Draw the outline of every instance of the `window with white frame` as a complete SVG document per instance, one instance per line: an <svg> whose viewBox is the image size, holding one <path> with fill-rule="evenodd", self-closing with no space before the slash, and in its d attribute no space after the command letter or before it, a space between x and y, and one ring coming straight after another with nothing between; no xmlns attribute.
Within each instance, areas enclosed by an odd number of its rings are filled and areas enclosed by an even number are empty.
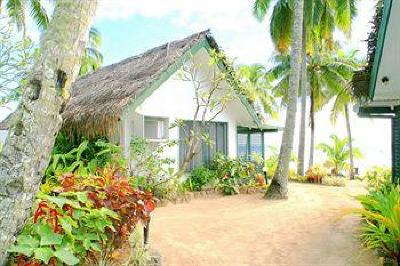
<svg viewBox="0 0 400 266"><path fill-rule="evenodd" d="M144 137L150 140L159 140L168 139L168 125L169 123L168 118L156 117L144 117Z"/></svg>

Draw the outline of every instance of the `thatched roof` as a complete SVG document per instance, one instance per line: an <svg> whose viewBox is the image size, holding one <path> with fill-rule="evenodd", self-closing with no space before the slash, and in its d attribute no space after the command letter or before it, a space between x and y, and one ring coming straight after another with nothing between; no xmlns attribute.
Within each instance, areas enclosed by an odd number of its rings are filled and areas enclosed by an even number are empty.
<svg viewBox="0 0 400 266"><path fill-rule="evenodd" d="M190 36L181 40L173 41L147 51L139 55L128 58L118 63L104 67L92 73L78 79L73 84L71 92L71 99L67 105L63 115L64 119L64 130L68 130L69 127L87 132L95 130L97 134L103 134L108 133L109 129L119 120L125 107L132 103L139 94L159 79L161 75L185 53L202 41L207 40L210 46L215 49L219 49L215 41L208 30Z"/></svg>
<svg viewBox="0 0 400 266"><path fill-rule="evenodd" d="M368 44L367 59L367 65L361 70L354 73L352 82L353 84L353 96L358 99L367 99L369 96L369 88L370 78L371 72L375 57L378 39L379 32L382 20L384 3L384 0L378 0L376 7L376 11L372 22L372 29L369 35L367 40Z"/></svg>
<svg viewBox="0 0 400 266"><path fill-rule="evenodd" d="M194 48L207 42L208 46L218 51L220 50L215 40L211 35L209 29L192 35L183 39L167 43L155 48L149 50L139 55L128 58L112 65L106 66L83 77L78 78L73 84L71 90L71 97L65 108L63 115L64 122L62 131L73 134L89 137L98 135L109 136L118 126L122 115L125 109L139 97L148 88L159 82L161 76L172 67L176 65L177 61ZM7 119L0 123L4 129L8 129L13 119L13 113ZM252 106L247 104L248 109L258 125L261 123ZM225 61L226 71L230 74L234 75L232 66ZM237 79L235 85L240 87L240 83ZM247 98L242 95L244 100L247 102Z"/></svg>

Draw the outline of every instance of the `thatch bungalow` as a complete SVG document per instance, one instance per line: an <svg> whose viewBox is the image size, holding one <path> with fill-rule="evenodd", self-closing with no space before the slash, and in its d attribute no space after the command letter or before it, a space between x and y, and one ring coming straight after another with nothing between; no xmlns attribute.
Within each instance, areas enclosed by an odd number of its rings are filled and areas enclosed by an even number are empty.
<svg viewBox="0 0 400 266"><path fill-rule="evenodd" d="M400 67L400 27L400 1L394 0L379 0L377 6L377 8L373 23L373 28L368 39L368 64L363 70L356 73L353 78L353 95L360 100L355 109L359 116L368 117L387 118L392 120L392 160L393 182L399 182L400 172Z"/></svg>
<svg viewBox="0 0 400 266"><path fill-rule="evenodd" d="M210 67L208 63L211 49L219 50L217 43L208 30L190 36L181 40L170 42L119 62L102 68L75 81L71 91L71 98L63 114L64 120L63 131L85 137L89 137L101 135L106 136L123 147L125 154L129 154L130 143L133 137L137 136L146 138L151 142L155 144L171 139L182 140L182 131L178 128L170 128L177 118L191 124L196 105L193 85L178 78L176 73L189 59L198 62L202 67L200 72L208 73ZM257 113L246 97L236 89L238 96L210 123L209 132L211 140L216 145L202 145L202 150L193 160L191 167L198 165L212 158L215 152L221 152L232 157L242 156L248 158L253 151L264 155L265 132L275 132L279 129L273 126L269 126L262 122L260 111ZM176 161L177 166L182 159L186 144L181 140L179 146L172 148L168 151L168 156ZM222 64L218 71L228 71L227 64ZM231 83L226 82L225 86L236 86Z"/></svg>

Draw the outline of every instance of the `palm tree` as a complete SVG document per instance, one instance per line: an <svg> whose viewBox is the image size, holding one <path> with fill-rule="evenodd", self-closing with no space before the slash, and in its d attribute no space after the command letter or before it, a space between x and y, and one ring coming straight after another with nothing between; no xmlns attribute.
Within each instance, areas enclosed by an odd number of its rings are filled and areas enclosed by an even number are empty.
<svg viewBox="0 0 400 266"><path fill-rule="evenodd" d="M340 104L347 97L351 98L348 91L343 89L347 87L353 71L357 70L357 65L355 61L354 56L347 58L340 52L323 51L309 56L307 68L307 75L309 79L310 95L310 110L309 114L310 118L311 135L310 140L310 153L309 168L313 165L314 138L315 130L315 113L319 112L322 108L332 97L339 96L338 101L334 110L344 110ZM284 102L288 99L288 83L290 70L290 66L289 62L290 58L288 55L275 55L274 60L275 64L268 73L269 80L273 85L273 90L276 96L282 97Z"/></svg>
<svg viewBox="0 0 400 266"><path fill-rule="evenodd" d="M288 196L288 189L287 187L289 170L289 166L293 145L295 122L296 122L297 100L298 95L297 91L300 83L302 46L303 42L303 16L304 0L296 0L294 3L294 13L292 31L293 29L291 49L290 64L291 72L289 78L288 96L285 126L282 138L277 169L275 173L270 186L266 194L266 198L271 198L286 199Z"/></svg>
<svg viewBox="0 0 400 266"><path fill-rule="evenodd" d="M41 40L41 52L32 68L32 75L30 75L25 87L22 102L17 109L15 123L11 126L0 157L0 212L2 216L0 220L1 235L0 248L0 265L6 265L7 251L15 240L15 236L23 226L30 214L30 210L41 182L46 167L47 167L56 136L62 125L62 108L66 103L70 88L77 75L77 69L84 47L75 45L78 43L86 43L85 35L88 31L96 9L97 1L93 0L80 1L70 0L57 0L54 11L53 19ZM64 60L67 56L69 60Z"/></svg>
<svg viewBox="0 0 400 266"><path fill-rule="evenodd" d="M277 117L277 104L274 96L266 78L266 70L264 66L259 64L252 65L244 65L239 67L238 71L238 75L242 83L245 94L251 102L260 102L265 112L273 117Z"/></svg>
<svg viewBox="0 0 400 266"><path fill-rule="evenodd" d="M87 74L101 67L101 66L103 62L103 56L101 52L100 53L100 48L102 43L101 34L95 27L91 27L89 33L89 37L86 48L85 49L83 55L81 59L79 75L82 76Z"/></svg>
<svg viewBox="0 0 400 266"><path fill-rule="evenodd" d="M7 13L11 20L16 25L18 30L22 30L25 36L26 23L26 19L25 15L27 10L29 10L32 17L39 29L43 31L47 30L49 23L49 18L45 9L43 6L43 0L6 0L5 6L7 11ZM96 28L92 27L89 32L89 39L81 60L81 67L78 75L85 75L92 71L96 70L102 65L103 61L103 57L99 49L102 41L100 32ZM0 5L1 7L1 0Z"/></svg>
<svg viewBox="0 0 400 266"><path fill-rule="evenodd" d="M326 154L327 158L326 164L333 168L333 174L337 175L341 173L348 166L348 162L350 158L350 154L349 141L347 138L341 139L335 135L330 135L331 144L324 143L320 143L317 148L322 151ZM353 147L353 152L355 157L360 158L362 157L361 153L359 149Z"/></svg>
<svg viewBox="0 0 400 266"><path fill-rule="evenodd" d="M304 40L302 55L303 60L302 64L301 87L301 123L299 139L298 159L298 174L304 175L304 156L305 134L305 122L307 87L308 82L306 68L307 54L310 54L324 42L331 48L333 45L333 34L336 28L342 31L348 36L350 35L352 18L356 15L356 8L355 4L356 0L339 0L335 1L323 0L305 0L303 27L303 42ZM270 34L277 50L281 53L288 53L291 41L293 17L294 14L292 1L286 0L279 0L275 2L271 0L255 0L253 10L254 16L261 21L265 18L272 2L274 3L270 25Z"/></svg>
<svg viewBox="0 0 400 266"><path fill-rule="evenodd" d="M331 111L331 120L332 124L335 124L338 116L344 114L346 123L347 137L349 141L350 161L350 179L354 179L354 166L352 137L350 121L349 110L349 106L352 101L352 96L349 89L350 81L355 70L359 68L361 64L355 57L357 51L353 51L348 56L341 52L338 52L338 61L342 62L343 65L341 69L342 76L343 78L342 87L332 87L333 90L329 92L331 96L334 100L334 104Z"/></svg>
<svg viewBox="0 0 400 266"><path fill-rule="evenodd" d="M9 17L14 22L18 29L24 31L25 35L26 23L26 18L25 16L26 10L30 10L30 13L37 26L42 30L48 29L47 28L49 21L47 13L42 4L43 1L39 0L6 0L5 6Z"/></svg>

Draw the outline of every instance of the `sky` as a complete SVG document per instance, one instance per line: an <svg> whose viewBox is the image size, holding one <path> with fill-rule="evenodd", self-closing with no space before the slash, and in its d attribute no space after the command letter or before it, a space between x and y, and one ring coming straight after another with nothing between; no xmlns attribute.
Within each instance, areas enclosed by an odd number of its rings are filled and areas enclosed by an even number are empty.
<svg viewBox="0 0 400 266"><path fill-rule="evenodd" d="M99 5L93 25L101 32L103 41L101 51L104 57L104 65L115 63L121 60L167 42L182 38L199 31L210 29L217 42L230 58L234 58L236 64L250 64L259 63L269 66L271 56L274 52L274 47L269 36L269 15L264 22L260 23L252 16L252 0L204 0L200 1L186 0L99 0ZM354 144L362 150L365 158L361 161L357 161L356 165L363 169L376 164L390 164L390 121L384 120L360 119L352 112L351 116ZM371 28L371 21L375 8L375 0L359 0L358 5L359 15L354 19L351 38L347 39L340 33L335 34L336 38L341 41L345 50L359 50L358 57L365 57L367 45L365 41ZM328 141L330 135L334 133L342 137L346 137L345 122L340 118L335 126L331 125L329 118L329 106L316 116L316 143ZM279 146L280 142L279 133L267 137L267 145ZM38 40L39 36L37 31L32 26L29 32L33 39ZM322 160L322 155L317 153L316 158ZM284 113L279 122L283 125ZM6 112L2 111L0 119L4 117Z"/></svg>

